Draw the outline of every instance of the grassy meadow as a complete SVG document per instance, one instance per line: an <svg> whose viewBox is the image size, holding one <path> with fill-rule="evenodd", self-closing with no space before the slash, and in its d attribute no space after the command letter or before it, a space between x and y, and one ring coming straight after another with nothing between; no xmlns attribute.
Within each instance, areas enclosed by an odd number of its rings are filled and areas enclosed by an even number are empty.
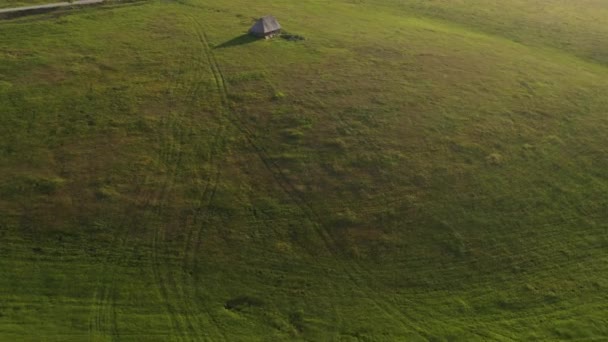
<svg viewBox="0 0 608 342"><path fill-rule="evenodd" d="M56 1L33 0L32 0L0 0L0 9L7 8L36 5L43 4L53 3L64 2L60 0Z"/></svg>
<svg viewBox="0 0 608 342"><path fill-rule="evenodd" d="M602 341L608 337L608 47L608 5L605 1L513 0L495 3L485 1L309 0L297 1L179 0L114 4L0 21L0 341ZM255 18L272 13L288 32L306 37L304 41L254 40L245 34Z"/></svg>

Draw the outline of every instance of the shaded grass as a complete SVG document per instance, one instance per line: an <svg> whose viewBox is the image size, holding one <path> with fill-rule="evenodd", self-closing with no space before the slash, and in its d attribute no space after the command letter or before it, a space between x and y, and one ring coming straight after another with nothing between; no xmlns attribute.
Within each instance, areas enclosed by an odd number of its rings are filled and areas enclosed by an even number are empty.
<svg viewBox="0 0 608 342"><path fill-rule="evenodd" d="M243 34L220 44L214 47L217 48L225 48L234 47L246 44L252 43L259 40L255 37L249 34Z"/></svg>

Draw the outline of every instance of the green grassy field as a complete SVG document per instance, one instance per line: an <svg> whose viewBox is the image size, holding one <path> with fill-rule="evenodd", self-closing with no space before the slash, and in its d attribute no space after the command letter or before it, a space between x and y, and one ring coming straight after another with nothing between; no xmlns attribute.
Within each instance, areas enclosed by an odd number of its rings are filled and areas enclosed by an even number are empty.
<svg viewBox="0 0 608 342"><path fill-rule="evenodd" d="M0 341L277 341L286 340L333 341L600 341L608 339L608 109L608 5L605 1L513 0L497 3L484 1L310 0L299 1L179 0L113 5L0 21ZM288 32L305 36L305 41L253 40L245 35L253 18L273 13Z"/></svg>

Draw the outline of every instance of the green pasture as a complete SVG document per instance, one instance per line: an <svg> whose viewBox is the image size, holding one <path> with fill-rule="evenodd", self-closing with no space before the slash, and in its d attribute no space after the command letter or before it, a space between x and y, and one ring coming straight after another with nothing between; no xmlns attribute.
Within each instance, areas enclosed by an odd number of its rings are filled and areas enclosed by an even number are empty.
<svg viewBox="0 0 608 342"><path fill-rule="evenodd" d="M184 0L119 3L0 21L0 341L602 341L608 336L608 53L608 5L602 0L584 0L571 5L559 0L510 0L495 4L486 1L308 0L298 1ZM255 18L275 14L287 32L305 37L305 41L255 40L245 34Z"/></svg>

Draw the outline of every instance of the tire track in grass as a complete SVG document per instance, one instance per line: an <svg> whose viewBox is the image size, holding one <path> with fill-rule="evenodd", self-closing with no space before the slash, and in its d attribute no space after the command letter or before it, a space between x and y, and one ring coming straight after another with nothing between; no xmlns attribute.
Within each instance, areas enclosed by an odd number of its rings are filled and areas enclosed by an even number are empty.
<svg viewBox="0 0 608 342"><path fill-rule="evenodd" d="M456 319L452 316L434 311L420 309L424 306L418 305L413 305L414 311L419 312L421 316L427 316L431 315L444 317L444 322L450 321L450 326L456 327L473 334L496 340L514 340L510 336L498 331L490 331L480 332L471 327L471 324L464 321ZM415 273L421 276L428 275L433 273L451 271L453 272L473 262L469 260L458 260L453 262L448 266L442 265L432 270L427 267L417 267ZM550 249L552 242L547 242L547 240L553 241L552 237L559 237L561 229L558 229L552 234L543 233L543 242L535 244L534 246L526 249L527 252ZM552 221L541 225L537 224L537 227L543 226L543 227L563 225L580 217L562 217ZM513 267L524 266L530 260L519 260L515 254L507 267ZM495 282L494 277L488 274L479 278L477 284L480 285L485 284L490 285ZM501 260L501 256L492 254L490 251L483 254L483 258L487 260L496 260L497 264ZM566 263L561 263L562 266L574 263L574 260ZM605 217L605 214L599 214L597 218ZM585 218L596 217L594 214ZM486 272L499 271L497 270L487 270ZM522 234L521 239L526 237ZM507 266L497 266L501 268Z"/></svg>
<svg viewBox="0 0 608 342"><path fill-rule="evenodd" d="M183 137L179 128L179 118L174 114L164 112L161 118L159 159L166 165L169 166L168 171L164 176L161 187L153 199L154 205L148 208L143 214L147 214L147 219L142 220L143 224L153 224L153 230L151 240L150 263L153 277L158 286L158 290L166 310L172 330L172 335L177 335L178 339L183 339L186 335L186 331L191 331L191 327L184 323L171 301L171 296L167 283L166 276L164 275L160 266L162 258L159 255L159 244L164 238L165 231L162 220L151 222L151 218L161 219L167 199L174 185L178 170L182 160L182 153ZM175 97L179 90L183 85L179 76L182 72L178 72L178 77L173 77L169 83L167 92L171 97Z"/></svg>
<svg viewBox="0 0 608 342"><path fill-rule="evenodd" d="M159 155L166 165L172 165L164 180L160 189L154 196L146 197L141 201L137 201L139 209L143 214L139 220L133 219L133 225L149 222L150 216L155 213L161 218L167 198L172 189L182 161L182 154L181 147L185 142L183 134L175 124L178 120L165 114L161 120L161 130L164 134L162 140ZM178 287L159 253L166 232L165 228L155 222L151 242L152 247L151 256L151 263L153 276L159 288L160 295L165 304L173 332L181 333L181 338L188 340L202 335L190 318L190 314L182 315L177 311L184 308L174 304ZM95 313L89 323L89 334L92 338L96 336L110 336L115 340L118 336L115 305L116 295L116 264L101 273L113 275L108 285L99 286L94 293ZM112 245L119 246L116 251L124 251L128 241L128 226L127 221L133 216L130 211L123 216L124 220L117 227L124 227L124 233L119 235L112 241ZM170 83L167 93L174 97L182 84L175 77L174 82ZM198 82L190 82L196 86L186 89L186 98L194 99L200 86ZM104 266L110 262L112 253L108 252ZM144 191L140 191L136 197L140 197ZM180 301L186 300L182 297Z"/></svg>
<svg viewBox="0 0 608 342"><path fill-rule="evenodd" d="M192 21L198 44L201 45L197 67L202 70L204 65L212 75L215 86L218 90L219 99L218 116L219 129L215 132L213 140L207 155L207 160L211 170L207 170L207 176L205 180L205 187L201 193L198 207L193 208L192 227L188 233L188 237L185 244L184 255L182 262L182 284L181 293L182 299L189 307L191 299L200 299L200 279L196 267L196 263L201 246L203 233L210 223L209 217L206 215L215 195L221 174L216 157L225 138L226 125L223 119L224 115L224 99L220 90L217 76L209 62L208 56L201 42L201 34L200 27L194 18L188 17ZM204 304L198 309L202 309L214 329L210 334L213 340L221 339L228 340L216 317ZM209 325L191 309L188 311L194 314L198 324L202 327Z"/></svg>
<svg viewBox="0 0 608 342"><path fill-rule="evenodd" d="M234 116L230 116L230 113L235 112L231 107L229 102L228 89L225 79L218 62L209 45L207 36L201 28L200 38L203 43L209 59L209 63L222 96L222 102L227 112L228 120L243 136L279 186L291 199L300 209L301 212L306 216L316 229L317 234L321 237L327 251L332 255L337 257L333 251L336 249L337 244L330 235L327 229L320 218L310 205L298 194L294 186L288 179L284 173L263 148L256 144L252 137L253 133L248 129ZM388 309L386 305L382 305L371 297L367 297L368 301L369 300L388 317L393 319L401 315ZM365 293L359 282L352 272L345 267L344 272L351 280L355 286ZM414 329L415 331L420 332L421 328L413 327L411 323L406 325Z"/></svg>
<svg viewBox="0 0 608 342"><path fill-rule="evenodd" d="M295 187L277 164L272 159L265 149L255 143L252 132L235 116L229 114L237 111L230 107L228 87L218 62L209 45L207 36L201 28L201 40L204 44L208 55L211 68L222 95L222 102L226 109L227 119L243 136L279 186L283 190L308 218L315 228L315 230L323 242L327 251L332 255L337 258L335 251L339 245L329 231L325 222L310 204L300 195ZM350 267L342 266L344 273L362 294L367 294L366 299L386 316L422 336L428 336L427 330L431 328L427 323L424 328L412 314L406 314L392 305L391 300L375 291L367 284L372 280L364 274L370 274L359 262L353 260ZM438 313L425 311L421 313L418 308L416 317L427 317ZM468 332L483 338L490 337L467 328ZM497 334L493 338L499 337L504 339L509 337ZM370 294L376 293L375 297ZM459 327L465 329L464 325ZM413 304L412 308L417 308Z"/></svg>
<svg viewBox="0 0 608 342"><path fill-rule="evenodd" d="M120 335L118 329L116 308L117 286L118 260L114 260L108 255L106 264L111 263L109 270L103 272L103 274L111 274L111 278L108 284L98 289L97 293L101 292L102 294L97 302L97 311L95 320L95 324L92 328L92 335L97 336L109 336L114 340L118 339ZM119 246L116 250L118 255L123 255L129 242L134 242L129 239L129 227L145 224L150 222L150 218L154 213L154 207L161 204L166 196L170 180L166 178L161 189L151 196L144 197L138 210L142 215L133 217L133 212L127 212L125 215L124 223L119 225L124 231L117 239L120 241ZM176 314L168 302L167 308L173 331L182 332L182 329ZM153 275L159 284L161 297L167 302L168 298L163 279L160 273L156 272L157 268L153 265ZM157 246L159 232L157 228L153 234L153 239L152 246ZM153 247L153 263L158 261L158 255ZM123 263L130 261L130 256L124 255ZM164 152L165 157L171 158L172 153ZM144 194L143 190L140 195Z"/></svg>
<svg viewBox="0 0 608 342"><path fill-rule="evenodd" d="M202 49L207 58L207 64L213 76L216 88L220 97L220 114L221 126L224 130L226 125L235 123L230 121L230 108L228 98L228 91L226 82L218 63L210 48L207 37L201 24L194 18L191 19L197 30ZM229 340L220 327L219 323L215 317L209 310L205 308L209 317L220 333L224 340ZM199 231L197 242L194 249L194 255L192 256L193 264L197 257L196 254L201 248L201 239L202 233ZM218 181L216 180L209 196L209 200L207 206L212 203ZM200 288L196 287L195 296L201 299ZM193 270L195 285L201 280L197 278L197 273ZM208 224L203 216L201 224L204 225ZM219 169L216 177L219 178Z"/></svg>
<svg viewBox="0 0 608 342"><path fill-rule="evenodd" d="M181 294L181 288L176 282L176 277L173 276L171 271L173 267L159 257L159 251L161 243L165 241L165 255L169 255L170 251L165 238L167 226L162 224L156 226L152 243L152 260L153 272L169 313L177 330L181 333L182 337L187 340L197 340L197 337L202 336L199 326L192 321L191 317L193 313L187 301ZM183 162L183 153L182 148L185 144L184 132L179 118L175 118L174 125L170 130L170 139L177 148L173 147L177 152L177 156L174 160L168 159L166 165L172 165L171 174L165 187L167 193L171 192ZM189 65L187 69L198 71L194 76L195 81L190 81L186 85L186 95L192 100L199 86L196 80L201 79L199 70ZM161 220L164 212L165 201L159 203L158 215Z"/></svg>
<svg viewBox="0 0 608 342"><path fill-rule="evenodd" d="M415 304L412 300L405 299L410 305L410 310L416 311L416 315L408 315L404 313L390 304L390 299L383 296L382 300L387 305L379 305L383 306L388 314L401 316L406 318L410 321L415 320L415 317L425 317L442 315L435 311L431 312L419 310L420 306ZM372 274L372 272L364 266L355 261L356 265L356 271L361 277L363 279L367 278L367 281L370 281L370 277L364 275L368 274ZM366 213L377 212L386 207L382 204L368 205L360 211ZM484 334L468 329L463 325L459 325L459 328L467 329L467 332L485 338L490 338L488 334ZM377 144L364 136L360 136L367 146L372 146L377 149L381 148ZM344 126L348 126L342 115L338 115L338 121ZM428 335L420 326L415 329L424 336ZM403 200L398 197L397 199L393 199L393 202L400 202ZM507 338L509 337L499 334L494 334L501 338ZM450 317L443 315L446 322ZM357 281L357 277L352 277L353 282ZM394 191L389 194L394 196L396 192ZM496 340L497 336L490 337ZM311 206L310 208L311 212L313 209ZM454 324L453 320L450 325Z"/></svg>
<svg viewBox="0 0 608 342"><path fill-rule="evenodd" d="M100 275L110 274L111 278L106 282L100 279L93 295L93 313L89 320L89 324L88 333L93 339L100 336L108 336L114 339L120 338L117 321L117 313L115 309L116 295L116 276L118 267L113 257L114 254L121 254L125 249L128 239L128 233L129 221L132 220L132 214L128 209L115 227L120 230L120 234L115 234L113 239L110 244L118 247L111 249L106 253ZM147 196L141 197L145 194L141 186L147 182L147 177L145 180L139 185L135 179L136 189L135 202L137 207L141 207L145 209L150 207L151 198Z"/></svg>
<svg viewBox="0 0 608 342"><path fill-rule="evenodd" d="M178 296L186 313L186 319L194 326L196 326L196 339L206 340L209 334L205 330L206 323L200 316L200 307L197 307L191 303L196 298L194 289L198 287L198 282L194 281L196 258L196 253L199 248L204 222L198 222L201 215L206 207L210 204L216 189L220 174L219 168L215 166L215 155L218 149L218 144L221 142L223 134L223 125L219 129L214 135L212 143L207 154L207 162L212 170L198 170L197 175L202 177L202 174L206 173L205 181L205 185L201 193L198 206L192 210L193 212L190 225L186 224L183 226L188 227L186 240L184 245L181 272L181 282L180 286L175 286ZM199 86L202 80L206 79L206 75L203 71L204 60L200 53L196 53L198 57L193 65L199 75L198 79L194 80L196 86L191 94L189 105L193 107L197 99L196 95L198 94ZM203 304L203 310L206 316L211 320L212 324L216 325L214 318ZM218 330L215 335L225 338L222 331ZM211 340L218 340L215 337Z"/></svg>
<svg viewBox="0 0 608 342"><path fill-rule="evenodd" d="M192 340L201 340L205 334L203 327L204 323L200 321L200 317L191 302L192 300L191 289L196 285L187 277L190 272L186 272L184 268L189 263L194 265L194 258L189 256L193 254L190 247L193 239L200 239L194 235L200 235L199 229L192 228L197 226L195 222L191 225L183 225L190 228L186 235L186 240L184 244L181 273L181 277L171 275L170 269L174 269L174 265L164 264L159 264L159 267L167 267L165 271L170 282L171 292L167 291L168 297L172 297L172 301L178 303L177 308L181 310L181 314L182 318L186 323L189 328L187 337ZM210 190L214 193L215 185L214 181L219 175L219 170L217 177L208 177L201 198L201 204L206 201ZM196 221L196 213L192 220ZM181 279L181 284L175 281Z"/></svg>
<svg viewBox="0 0 608 342"><path fill-rule="evenodd" d="M89 334L92 338L96 336L108 336L118 340L119 336L116 307L116 294L117 281L116 276L118 267L112 259L112 254L122 255L130 241L129 236L130 227L144 225L150 222L150 216L154 214L153 208L164 203L169 188L175 175L174 168L165 178L160 189L148 195L143 189L148 180L147 176L141 184L136 183L135 208L140 215L134 215L131 210L126 211L117 226L120 231L112 241L112 245L118 247L108 252L105 258L103 274L111 274L111 280L104 285L99 285L94 294L94 300L95 312L89 323ZM160 159L165 161L166 165L172 165L176 155L174 144L168 143L161 143L159 154ZM175 313L171 306L167 303L167 309L173 332L183 332L181 328ZM168 84L167 94L171 95L175 94L180 85L179 79L174 77ZM167 135L167 131L171 131L169 118L165 113L161 119L161 134ZM165 283L154 265L158 260L158 256L153 248L153 275L158 283ZM159 292L163 300L168 301L167 293L161 284ZM152 245L157 248L158 236L158 230L154 231ZM124 261L128 261L131 257L126 255Z"/></svg>
<svg viewBox="0 0 608 342"><path fill-rule="evenodd" d="M197 32L202 49L206 56L210 71L212 72L217 89L220 96L221 113L220 117L225 118L227 122L231 124L246 138L248 143L251 144L250 135L244 133L240 124L236 123L231 116L231 110L229 102L228 91L227 85L225 79L218 62L210 47L208 38L201 24L194 17L192 20L197 29ZM221 329L213 314L209 313L209 317L211 318L215 325L222 334L225 340L229 340ZM214 190L210 198L210 204L213 199ZM197 244L197 250L200 249L200 240Z"/></svg>
<svg viewBox="0 0 608 342"><path fill-rule="evenodd" d="M179 303L178 308L183 311L182 319L188 324L191 339L201 339L205 334L204 328L205 322L201 320L197 312L193 307L191 302L193 297L194 288L199 289L188 274L194 274L194 270L188 271L186 270L194 268L196 257L196 252L200 246L200 237L202 227L196 228L199 224L196 223L203 207L203 203L211 201L216 188L220 173L219 168L216 168L214 177L212 171L206 178L205 187L202 193L199 206L193 210L193 222L192 226L184 225L185 227L189 227L185 240L183 252L181 276L182 283L178 284L175 279L180 279L180 277L171 277L169 269L173 269L172 265L163 264L167 267L166 272L171 282L171 287L165 290L167 301L171 300ZM195 61L188 66L188 70L195 70L193 78L186 83L187 88L186 93L187 104L191 107L195 106L202 81L207 79L205 71L203 54L196 53L196 56L187 60L191 61ZM219 144L223 139L223 135L224 125L220 125L220 129L214 135L213 143L207 157L209 163L213 166L213 159ZM190 247L193 243L194 238L197 242L194 250ZM207 312L207 316L209 316L211 321L214 321L214 317ZM157 269L161 270L161 265L157 264ZM225 337L222 331L219 335ZM197 174L204 173L198 170Z"/></svg>
<svg viewBox="0 0 608 342"><path fill-rule="evenodd" d="M479 337L497 339L510 339L508 336L497 333L493 333L484 334L472 330L462 323L457 327L464 329L468 332ZM424 317L442 315L435 311L420 311L420 305L416 305L412 300L405 299L410 305L410 310L417 311L415 316ZM382 204L369 204L361 209L360 212L367 213L379 212L385 208L386 206ZM369 274L373 274L370 270L358 263L357 262L358 273L362 275ZM399 196L400 192L394 191L388 194L393 198L391 202L402 202L403 198ZM364 136L360 136L367 146L372 146L377 149L381 149L378 145ZM348 126L342 115L338 115L338 121L344 126ZM395 309L405 317L410 317L410 319L415 319L412 315L403 314L401 310ZM391 309L390 300L386 298L381 299L389 304L385 307ZM452 318L446 315L443 315L445 321ZM455 325L453 319L450 324L451 326ZM432 272L438 272L435 268ZM351 202L348 204L352 204L355 202ZM312 206L309 210L313 210ZM368 275L367 279L371 279ZM352 281L356 281L355 277ZM405 195L405 192L400 195Z"/></svg>
<svg viewBox="0 0 608 342"><path fill-rule="evenodd" d="M179 294L188 312L200 329L198 337L205 340L208 335L204 329L205 323L191 303L195 297L193 288L197 288L198 283L192 279L196 273L195 265L196 263L196 253L199 247L202 233L204 226L198 222L201 215L206 207L210 204L216 189L220 174L220 170L215 164L215 155L218 149L218 145L222 138L223 134L223 126L220 125L219 130L215 132L212 143L206 156L208 164L212 170L198 170L197 175L202 177L203 172L207 174L204 178L205 185L199 197L199 203L197 207L192 209L192 221L190 225L185 225L189 228L184 246L182 262L181 277L182 282L179 290ZM199 85L201 80L206 79L206 75L203 71L205 67L204 59L200 53L196 53L198 57L194 66L198 70L199 78ZM196 100L197 88L191 96L190 106L193 106ZM203 305L203 310L213 323L213 318ZM224 337L221 333L220 336Z"/></svg>
<svg viewBox="0 0 608 342"><path fill-rule="evenodd" d="M206 211L213 201L217 188L221 174L219 167L216 166L215 174L209 174L206 180L206 185L200 196L200 205L195 209L192 220L192 224L191 235L187 242L183 260L183 276L182 280L189 290L189 292L183 292L184 298L197 299L203 298L200 293L201 287L200 288L201 279L197 271L196 264L199 252L202 248L203 234L205 230L211 223L208 216L206 215ZM210 321L214 329L212 336L219 337L225 341L229 341L224 331L222 330L218 321L209 309L203 303L202 309ZM213 165L214 159L213 155L217 152L217 144L213 144L215 145L210 153L209 160ZM222 133L217 133L215 140L218 141L222 140ZM203 327L206 323L197 316L199 324ZM211 341L216 341L216 338L212 338Z"/></svg>
<svg viewBox="0 0 608 342"><path fill-rule="evenodd" d="M254 150L258 157L280 187L292 200L308 218L321 238L327 251L336 258L340 257L334 253L339 245L329 231L325 222L310 204L300 195L295 187L279 166L272 159L264 148L255 143L252 132L235 116L228 115L237 111L230 107L229 92L225 79L218 62L209 45L207 37L202 30L201 38L203 41L210 58L210 63L221 91L224 104L227 109L228 121L234 125ZM422 336L428 336L427 330L421 326L415 316L420 317L426 317L437 313L425 311L423 316L418 315L406 314L394 307L390 300L373 289L367 284L372 280L364 274L371 274L360 263L353 259L349 268L342 264L343 271L362 294L367 294L367 300L387 317L399 323ZM485 338L489 337L468 329L472 334ZM427 323L426 328L431 328ZM376 293L375 297L370 294Z"/></svg>
<svg viewBox="0 0 608 342"><path fill-rule="evenodd" d="M198 299L202 298L200 284L202 280L197 272L196 263L198 259L198 254L202 247L202 241L203 234L210 222L204 214L205 207L207 207L213 202L213 198L219 181L219 171L214 177L209 177L208 182L201 196L201 207L197 209L192 224L194 232L193 237L189 242L189 247L184 255L183 266L183 284L186 284L189 292L184 292L184 298ZM219 322L208 308L202 303L202 309L211 322L214 331L204 336L212 335L211 341L216 341L218 336L222 340L229 341L225 333L221 328ZM206 323L197 316L198 321L202 328ZM203 207L202 203L206 203Z"/></svg>
<svg viewBox="0 0 608 342"><path fill-rule="evenodd" d="M160 222L154 222L154 230L152 234L151 247L151 265L154 278L164 303L173 327L181 337L185 336L186 330L190 330L186 323L184 323L173 304L170 291L167 284L167 278L161 267L161 258L159 255L159 244L164 240L165 230L163 226L162 218L164 211L164 199L171 190L177 173L177 169L181 163L181 148L175 148L175 143L173 140L173 134L171 124L169 124L169 142L165 142L168 146L165 157L165 165L173 165L170 169L169 174L165 179L160 196L157 202L157 208L156 213Z"/></svg>
<svg viewBox="0 0 608 342"><path fill-rule="evenodd" d="M215 175L212 171L206 178L205 187L201 195L200 203L193 213L193 225L183 225L189 227L184 243L181 276L174 276L175 270L173 265L163 262L159 256L160 243L165 240L166 226L156 228L152 242L153 247L152 262L154 275L176 329L182 331L182 337L187 340L199 340L204 339L205 333L204 329L205 323L194 308L191 302L196 292L193 288L198 289L197 284L188 274L196 274L194 269L196 260L196 254L200 247L202 231L205 222L198 223L200 215L204 212L203 207L210 204L216 189L220 174L219 168L215 167ZM187 105L194 107L202 81L206 79L203 66L205 64L201 54L197 54L198 58L191 58L187 60L195 62L188 66L188 70L195 71L192 79L185 83ZM223 121L218 132L214 135L213 143L208 155L209 164L214 165L214 157L223 139L224 126ZM169 193L181 167L183 155L180 149L179 158L175 161L167 160L173 165L170 180L163 188ZM227 340L224 332L219 329L215 318L203 305L203 309L213 325L217 328L214 335ZM173 130L174 134L178 136L177 146L184 146L185 142L184 133L181 126ZM162 217L163 203L159 203L159 216ZM197 242L192 249L193 240ZM176 281L181 278L181 284Z"/></svg>

